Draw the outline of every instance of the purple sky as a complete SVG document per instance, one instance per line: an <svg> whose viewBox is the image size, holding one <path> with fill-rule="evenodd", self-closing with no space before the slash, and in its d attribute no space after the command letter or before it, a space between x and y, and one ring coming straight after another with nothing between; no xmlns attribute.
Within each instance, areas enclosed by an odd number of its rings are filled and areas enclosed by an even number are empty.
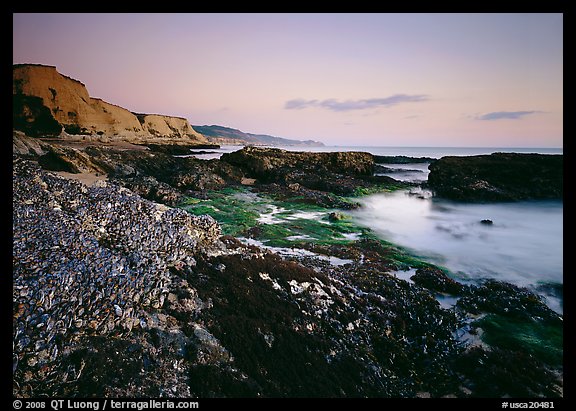
<svg viewBox="0 0 576 411"><path fill-rule="evenodd" d="M324 144L390 146L458 146L563 147L563 14L277 14L14 14L13 19L13 62L54 65L60 73L84 82L90 94L133 111L183 116L196 125L216 124L240 129L247 132L270 134L288 138L321 140Z"/></svg>

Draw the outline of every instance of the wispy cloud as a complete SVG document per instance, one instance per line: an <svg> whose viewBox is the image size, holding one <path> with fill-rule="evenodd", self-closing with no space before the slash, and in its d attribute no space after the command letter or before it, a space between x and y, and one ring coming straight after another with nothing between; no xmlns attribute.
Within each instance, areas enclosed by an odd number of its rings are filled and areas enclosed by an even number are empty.
<svg viewBox="0 0 576 411"><path fill-rule="evenodd" d="M492 112L477 116L476 119L481 120L491 120L512 119L520 119L526 116L531 115L537 113L541 113L541 111L500 111L498 112Z"/></svg>
<svg viewBox="0 0 576 411"><path fill-rule="evenodd" d="M380 107L391 107L400 104L410 102L420 102L429 100L428 96L424 95L415 95L398 94L387 97L355 100L338 101L334 98L322 100L313 99L315 100L295 99L287 101L284 106L285 109L303 109L317 107L327 109L332 111L341 112L347 111L372 109Z"/></svg>
<svg viewBox="0 0 576 411"><path fill-rule="evenodd" d="M293 99L286 102L284 108L287 109L302 109L314 106L318 103L318 100Z"/></svg>

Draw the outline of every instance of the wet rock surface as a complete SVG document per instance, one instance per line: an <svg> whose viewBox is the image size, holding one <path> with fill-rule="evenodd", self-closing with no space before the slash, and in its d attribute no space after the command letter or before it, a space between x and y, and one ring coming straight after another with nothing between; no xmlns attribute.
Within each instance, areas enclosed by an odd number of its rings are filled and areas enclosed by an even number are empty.
<svg viewBox="0 0 576 411"><path fill-rule="evenodd" d="M371 176L373 172L374 160L371 154L363 152L335 152L329 153L295 152L272 148L246 147L241 150L223 155L221 160L228 163L241 167L266 180L276 180L295 170L312 170L316 172L333 172L350 175Z"/></svg>
<svg viewBox="0 0 576 411"><path fill-rule="evenodd" d="M429 157L410 157L401 155L395 156L389 156L373 155L375 163L380 164L406 164L427 163L431 163L437 160L437 159Z"/></svg>
<svg viewBox="0 0 576 411"><path fill-rule="evenodd" d="M151 338L151 330L164 328L153 324L165 322L154 319L152 311L165 306L168 295L180 284L171 274L171 269L195 264L194 254L198 252L218 252L222 247L219 241L220 227L210 216L195 217L182 210L168 208L145 200L127 190L114 185L88 188L80 183L43 172L32 164L16 158L14 162L13 235L13 339L15 395L24 396L78 394L83 390L75 391L75 381L82 386L81 370L93 357L103 372L112 373L98 358L110 358L108 345L98 348L103 336L118 347L126 347ZM127 369L106 383L107 375L100 375L86 386L96 390L92 395L114 395L116 389L129 390L129 384L122 376L123 372L130 373L130 358L119 360L129 353L118 348L112 358L126 363ZM174 395L186 395L174 381L175 377L166 381ZM171 359L158 354L154 356L160 364ZM98 371L93 369L84 372L84 377ZM149 389L158 382L151 380ZM132 329L144 335L133 335ZM156 397L157 391L146 393ZM124 341L130 334L130 343Z"/></svg>
<svg viewBox="0 0 576 411"><path fill-rule="evenodd" d="M378 185L391 185L400 183L392 178L384 176L374 176L374 160L371 154L363 152L334 152L328 153L294 152L271 148L246 147L241 150L231 153L222 154L221 161L241 168L248 176L256 179L261 183L277 183L291 188L295 185L312 190L330 193L341 196L348 196L353 195L360 189L366 189Z"/></svg>
<svg viewBox="0 0 576 411"><path fill-rule="evenodd" d="M464 286L451 278L445 273L437 268L429 267L425 267L417 270L415 274L411 278L415 283L430 290L453 295L460 295L464 290Z"/></svg>
<svg viewBox="0 0 576 411"><path fill-rule="evenodd" d="M189 155L192 153L191 150L206 149L218 149L221 147L216 144L154 144L151 143L147 144L142 144L144 145L154 152L159 152L172 155Z"/></svg>
<svg viewBox="0 0 576 411"><path fill-rule="evenodd" d="M430 164L429 169L428 184L438 195L456 200L477 201L505 201L531 199L561 199L563 195L563 155L555 155L510 153L495 153L490 155L484 155L463 157L447 156Z"/></svg>

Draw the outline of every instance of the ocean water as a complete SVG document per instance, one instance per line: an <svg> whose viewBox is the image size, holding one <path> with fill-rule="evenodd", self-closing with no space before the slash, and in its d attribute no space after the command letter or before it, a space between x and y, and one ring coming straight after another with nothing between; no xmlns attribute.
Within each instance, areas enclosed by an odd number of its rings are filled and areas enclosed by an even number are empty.
<svg viewBox="0 0 576 411"><path fill-rule="evenodd" d="M430 192L413 189L367 196L360 200L363 207L351 213L356 222L372 229L378 236L408 249L415 254L432 263L446 267L462 282L476 283L483 279L492 278L529 288L543 296L550 307L556 311L562 313L563 255L563 201L529 201L502 203L485 203L479 204L456 202L434 197ZM440 158L447 155L464 156L508 152L552 154L563 154L563 148L509 148L401 147L349 147L327 146L323 147L281 147L288 150L320 152L341 151L365 151L377 155ZM410 164L385 164L393 171L381 173L403 181L426 181L428 174L428 163ZM199 158L218 158L222 153L239 150L239 146L225 146ZM489 226L480 222L487 218L494 223Z"/></svg>
<svg viewBox="0 0 576 411"><path fill-rule="evenodd" d="M452 155L463 156L489 154L496 152L509 152L530 153L553 154L563 154L563 148L533 148L511 147L405 147L384 147L362 146L331 146L311 147L289 146L280 146L279 148L290 151L328 152L343 151L357 151L368 152L375 155L390 156L428 157L437 159L446 156ZM219 158L223 153L227 153L239 150L243 146L224 145L219 149L204 149L196 151L209 151L212 153L195 155L193 150L191 154L198 158L205 159Z"/></svg>
<svg viewBox="0 0 576 411"><path fill-rule="evenodd" d="M550 307L562 313L562 303L555 286L563 283L563 205L561 201L526 201L510 203L488 203L482 204L460 203L433 197L425 192L411 193L407 189L392 193L378 194L359 199L363 207L350 213L357 222L372 229L379 237L405 247L429 262L446 267L461 281L475 283L483 279L492 278L530 288L545 297ZM491 226L480 222L486 219L492 220Z"/></svg>
<svg viewBox="0 0 576 411"><path fill-rule="evenodd" d="M375 155L390 156L428 157L437 159L446 156L464 156L488 154L496 152L540 153L543 154L563 154L563 148L536 148L514 147L394 147L354 146L334 146L310 147L286 146L281 148L286 150L295 151L327 152L340 151L361 151L368 152ZM223 146L227 148L233 146Z"/></svg>
<svg viewBox="0 0 576 411"><path fill-rule="evenodd" d="M360 200L363 207L351 214L357 222L371 228L379 237L405 247L430 262L446 267L463 282L476 283L483 279L492 278L529 288L543 296L550 307L559 313L563 312L562 286L563 282L563 201L530 201L495 203L462 203L434 197L429 191L414 189L368 196ZM445 155L456 155L463 156L506 152L562 154L563 149L535 148L380 148L369 151L373 154L439 158ZM428 174L428 163L387 165L396 171L382 174L406 181L426 181ZM489 225L480 222L487 219L494 223Z"/></svg>

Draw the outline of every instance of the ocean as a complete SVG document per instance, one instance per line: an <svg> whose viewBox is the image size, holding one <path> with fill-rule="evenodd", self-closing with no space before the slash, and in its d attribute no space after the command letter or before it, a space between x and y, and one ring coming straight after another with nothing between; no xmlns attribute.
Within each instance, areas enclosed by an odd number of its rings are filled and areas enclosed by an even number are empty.
<svg viewBox="0 0 576 411"><path fill-rule="evenodd" d="M423 191L416 192L412 189L366 196L360 200L363 207L350 213L355 221L370 228L381 238L407 248L414 254L429 262L445 267L460 281L474 283L490 278L501 280L531 289L543 297L551 309L563 313L562 287L563 283L563 201L528 201L497 203L461 203L435 197L429 192ZM464 156L508 152L552 154L563 154L562 148L509 148L403 147L352 147L326 146L322 147L281 147L288 150L321 152L336 151L365 151L376 155L438 158L449 155ZM404 181L426 181L428 174L427 163L386 165L390 170L380 173ZM220 150L203 158L218 158L222 153L238 150L239 146L223 146ZM493 224L488 226L479 222L484 219L492 220Z"/></svg>
<svg viewBox="0 0 576 411"><path fill-rule="evenodd" d="M294 146L281 146L280 148L285 150L294 151L326 152L345 151L359 151L368 152L375 155L390 156L428 157L437 159L448 155L463 156L490 154L496 152L540 153L543 154L563 154L563 148L533 148L511 147L405 147L384 147L362 146L326 146L316 147ZM220 149L210 150L211 154L203 154L195 155L195 157L203 159L219 158L224 153L240 150L241 146L222 145ZM199 151L206 151L205 149Z"/></svg>

